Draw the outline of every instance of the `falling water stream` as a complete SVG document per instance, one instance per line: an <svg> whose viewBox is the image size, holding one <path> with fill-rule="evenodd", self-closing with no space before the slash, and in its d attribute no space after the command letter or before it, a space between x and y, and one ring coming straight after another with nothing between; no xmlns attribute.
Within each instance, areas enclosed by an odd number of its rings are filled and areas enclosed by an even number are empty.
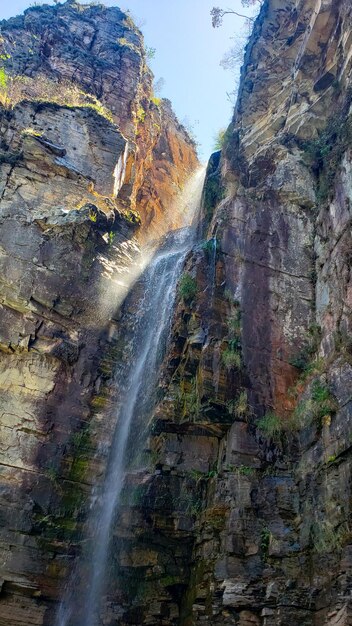
<svg viewBox="0 0 352 626"><path fill-rule="evenodd" d="M118 407L117 424L111 447L103 490L92 513L91 526L94 530L93 550L89 558L89 570L82 617L78 617L76 608L77 600L74 590L74 578L70 581L67 592L60 607L56 626L100 626L100 616L101 600L105 590L112 531L124 484L125 473L127 468L136 427L140 426L141 418L147 423L152 409L158 378L158 370L161 364L171 320L176 288L186 254L192 247L196 230L195 226L188 226L170 234L156 253L141 279L144 291L135 314L137 321L132 342L131 356L127 369L122 374L124 378L124 391ZM200 171L193 182L192 197L186 198L188 209L188 224L193 220L200 203L202 185L204 177ZM140 429L141 436L147 430Z"/></svg>

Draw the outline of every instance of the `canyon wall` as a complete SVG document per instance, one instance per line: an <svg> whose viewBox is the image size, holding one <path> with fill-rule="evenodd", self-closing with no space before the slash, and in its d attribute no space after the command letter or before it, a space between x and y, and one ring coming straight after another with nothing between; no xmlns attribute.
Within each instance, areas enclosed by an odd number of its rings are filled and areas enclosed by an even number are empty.
<svg viewBox="0 0 352 626"><path fill-rule="evenodd" d="M181 279L170 344L165 360L160 391L162 398L155 411L149 444L151 462L155 469L140 485L139 502L122 517L120 532L125 537L127 527L132 529L120 555L120 571L131 587L125 594L125 624L276 626L346 626L352 623L351 587L351 450L352 432L351 289L351 145L352 7L348 0L265 0L246 49L237 105L221 152L213 154L209 162L202 209L203 240L195 248L184 266L189 286Z"/></svg>
<svg viewBox="0 0 352 626"><path fill-rule="evenodd" d="M147 468L127 474L126 494L116 520L111 553L113 563L101 622L108 626L349 626L352 622L350 591L352 559L351 536L352 353L351 330L351 139L352 8L348 0L265 0L246 49L237 105L221 151L210 158L203 195L200 240L188 256L181 279L146 450ZM29 97L2 111L1 345L2 433L1 485L2 549L0 624L50 626L80 547L92 483L101 480L113 429L114 367L127 358L136 298L141 298L139 282L116 313L135 277L131 260L139 259L138 241L160 235L182 222L167 217L171 199L197 164L192 144L165 102L162 108L153 95L139 33L119 10L67 4L53 8L34 8L2 25L3 60L8 72L24 77L20 85L7 79L14 98L25 89ZM53 102L51 81L61 80L65 103Z"/></svg>
<svg viewBox="0 0 352 626"><path fill-rule="evenodd" d="M116 337L120 324L118 308L141 270L140 241L156 238L184 221L173 207L180 190L198 165L195 147L172 111L170 103L154 97L142 36L129 17L118 9L72 3L29 8L22 16L1 22L0 127L0 185L1 189L0 218L0 280L1 532L1 569L0 624L51 624L80 541L91 487L103 474L114 425L113 416L106 416L107 386L120 351Z"/></svg>

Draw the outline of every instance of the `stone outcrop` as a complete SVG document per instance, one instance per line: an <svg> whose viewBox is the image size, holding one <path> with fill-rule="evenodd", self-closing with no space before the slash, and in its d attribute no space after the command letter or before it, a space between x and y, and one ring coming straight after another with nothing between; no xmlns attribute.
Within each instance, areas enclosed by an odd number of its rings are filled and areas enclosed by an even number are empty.
<svg viewBox="0 0 352 626"><path fill-rule="evenodd" d="M198 165L194 144L176 118L168 101L156 97L153 92L153 76L147 65L147 58L142 35L129 16L116 7L108 8L103 5L83 5L69 1L52 7L48 5L33 7L20 16L1 22L1 37L0 48L2 63L9 80L2 101L17 102L27 98L37 101L54 101L74 108L78 105L93 108L117 125L126 142L126 152L116 164L115 179L115 191L119 191L119 203L140 213L144 233L147 227L149 236L159 236L180 223L175 215L171 224L167 212L190 173ZM97 191L104 182L99 178L104 175L100 166L95 172L93 183ZM84 160L84 149L81 154Z"/></svg>
<svg viewBox="0 0 352 626"><path fill-rule="evenodd" d="M154 98L142 37L129 17L116 8L81 5L69 2L52 7L33 7L19 17L1 23L0 150L0 372L1 564L0 625L51 624L81 535L92 484L102 476L114 426L113 418L104 420L103 408L108 402L108 381L121 351L116 337L121 328L118 309L141 270L140 241L157 237L184 220L174 209L170 221L165 214L174 204L180 190L198 164L195 147L173 113L169 102Z"/></svg>

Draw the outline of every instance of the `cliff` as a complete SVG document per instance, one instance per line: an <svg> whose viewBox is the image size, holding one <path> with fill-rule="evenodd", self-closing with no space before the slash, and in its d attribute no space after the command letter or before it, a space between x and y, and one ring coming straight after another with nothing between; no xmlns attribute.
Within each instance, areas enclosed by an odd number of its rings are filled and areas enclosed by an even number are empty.
<svg viewBox="0 0 352 626"><path fill-rule="evenodd" d="M169 102L154 97L142 36L128 15L115 8L81 5L71 1L51 7L43 5L26 10L24 15L1 23L0 118L0 195L0 271L1 541L1 571L0 624L52 624L67 573L78 541L92 483L103 473L107 454L102 441L111 441L113 422L102 418L104 386L115 365L119 349L115 337L119 325L118 308L141 270L140 242L161 235L184 221L175 209L167 214L177 195L198 164L195 147L173 113Z"/></svg>
<svg viewBox="0 0 352 626"><path fill-rule="evenodd" d="M152 465L156 467L141 495L139 507L142 519L135 525L128 558L123 557L124 575L143 580L143 593L127 596L124 624L279 626L344 626L351 623L350 585L351 575L351 391L352 387L350 279L351 221L351 44L352 8L346 0L265 1L245 53L237 105L221 153L214 153L209 163L203 198L202 226L204 238L187 259L176 308L170 345L164 364L161 388L163 397L155 412L150 443ZM140 621L131 614L131 597L139 608Z"/></svg>
<svg viewBox="0 0 352 626"><path fill-rule="evenodd" d="M351 226L352 174L351 137L352 9L349 0L265 0L245 53L237 105L222 148L209 161L202 202L201 237L187 257L181 278L147 440L138 451L144 461L130 467L113 530L108 587L103 597L101 622L108 626L348 626L351 622L351 451L352 431ZM3 111L1 124L3 177L1 243L2 350L0 383L3 390L2 540L0 624L51 626L71 570L89 535L84 534L93 485L101 482L115 425L114 416L120 393L113 371L129 359L137 306L143 303L144 291L141 280L130 290L140 261L138 242L178 225L167 216L168 199L196 165L194 148L168 108L151 101L150 80L138 32L118 9L79 6L71 2L52 8L36 8L2 26L5 61L22 80L20 91L60 79L62 86L77 84L76 105L68 88L64 105L37 95ZM86 579L84 568L74 585L78 609ZM117 96L113 73L122 67Z"/></svg>

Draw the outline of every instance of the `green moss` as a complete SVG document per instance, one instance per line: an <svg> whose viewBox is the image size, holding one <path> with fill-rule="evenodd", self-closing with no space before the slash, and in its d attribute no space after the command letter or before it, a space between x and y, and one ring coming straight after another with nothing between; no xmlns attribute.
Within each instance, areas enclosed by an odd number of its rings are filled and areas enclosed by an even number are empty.
<svg viewBox="0 0 352 626"><path fill-rule="evenodd" d="M54 104L71 108L84 108L91 109L112 123L114 121L111 111L104 105L92 94L87 93L80 89L75 84L68 81L62 81L59 83L43 75L36 76L36 78L32 78L24 75L10 75L2 68L0 71L0 102L4 107L9 109L13 108L21 101L26 100L43 103Z"/></svg>

